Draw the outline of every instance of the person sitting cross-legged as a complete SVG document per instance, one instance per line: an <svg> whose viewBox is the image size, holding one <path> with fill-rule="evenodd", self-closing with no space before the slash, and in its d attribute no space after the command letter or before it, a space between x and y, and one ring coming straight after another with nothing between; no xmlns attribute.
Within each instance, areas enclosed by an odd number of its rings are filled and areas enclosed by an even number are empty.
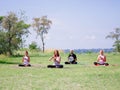
<svg viewBox="0 0 120 90"><path fill-rule="evenodd" d="M53 60L54 64L53 65L49 65L46 67L51 68L63 68L63 65L60 64L61 60L61 58L59 54L59 51L58 50L54 50L54 54L49 60L49 61Z"/></svg>
<svg viewBox="0 0 120 90"><path fill-rule="evenodd" d="M106 61L106 56L104 55L104 51L102 50L100 50L100 53L97 58L97 62L93 62L95 63L93 64L97 66L98 65L103 65L108 66L109 65Z"/></svg>
<svg viewBox="0 0 120 90"><path fill-rule="evenodd" d="M73 50L71 50L69 55L68 56L68 62L65 62L65 64L77 64L77 56L75 55Z"/></svg>
<svg viewBox="0 0 120 90"><path fill-rule="evenodd" d="M26 51L24 56L22 60L23 63L21 64L19 64L19 66L23 67L30 66L28 67L32 66L30 64L30 58L28 54L28 51Z"/></svg>

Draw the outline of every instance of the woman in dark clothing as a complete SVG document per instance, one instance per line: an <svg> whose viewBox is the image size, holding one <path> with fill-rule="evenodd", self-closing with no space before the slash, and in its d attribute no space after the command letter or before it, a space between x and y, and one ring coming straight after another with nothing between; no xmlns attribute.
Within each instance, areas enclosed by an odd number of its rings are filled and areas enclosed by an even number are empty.
<svg viewBox="0 0 120 90"><path fill-rule="evenodd" d="M69 55L68 56L68 62L65 62L65 64L77 64L77 56L75 55L73 50L71 50Z"/></svg>

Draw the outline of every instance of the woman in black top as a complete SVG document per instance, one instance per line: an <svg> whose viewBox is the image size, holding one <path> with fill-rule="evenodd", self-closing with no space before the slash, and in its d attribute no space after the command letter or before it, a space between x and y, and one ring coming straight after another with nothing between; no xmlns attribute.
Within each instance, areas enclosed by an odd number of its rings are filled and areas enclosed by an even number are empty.
<svg viewBox="0 0 120 90"><path fill-rule="evenodd" d="M65 64L77 64L77 61L76 63L77 59L76 55L75 55L73 50L71 50L69 55L68 56L68 62L65 62Z"/></svg>

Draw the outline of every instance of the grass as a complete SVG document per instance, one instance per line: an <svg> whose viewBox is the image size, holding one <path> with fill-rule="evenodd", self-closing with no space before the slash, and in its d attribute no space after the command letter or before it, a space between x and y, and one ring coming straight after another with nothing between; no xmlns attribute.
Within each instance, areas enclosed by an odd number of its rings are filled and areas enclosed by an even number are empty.
<svg viewBox="0 0 120 90"><path fill-rule="evenodd" d="M49 57L52 56L52 53L35 53L30 52L31 61L32 67L18 67L18 65L21 61L22 57L6 57L3 55L0 56L0 90L118 90L120 87L120 62L119 60L120 56L119 54L110 53L105 55L107 55L107 60L110 64L110 66L95 66L94 67L93 62L96 61L97 55L97 53L87 54L77 54L78 59L78 63L77 65L64 65L64 62L67 60L67 56L68 54L61 53L62 60L61 64L63 64L65 68L61 69L53 69L47 68L48 63L49 64L52 64L52 62L48 61Z"/></svg>

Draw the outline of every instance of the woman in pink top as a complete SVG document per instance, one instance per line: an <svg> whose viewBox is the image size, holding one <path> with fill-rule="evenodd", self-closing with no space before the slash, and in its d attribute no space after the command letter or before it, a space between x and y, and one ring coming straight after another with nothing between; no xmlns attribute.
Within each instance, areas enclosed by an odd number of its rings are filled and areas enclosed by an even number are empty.
<svg viewBox="0 0 120 90"><path fill-rule="evenodd" d="M106 56L104 55L104 51L102 50L100 50L100 53L97 58L97 62L94 62L94 65L104 65L108 66L110 64L106 63Z"/></svg>
<svg viewBox="0 0 120 90"><path fill-rule="evenodd" d="M60 54L59 56L59 51L58 50L54 50L54 54L49 60L49 61L53 60L54 64L53 62L53 65L49 65L46 67L51 68L63 68L63 65L60 65L61 59Z"/></svg>

